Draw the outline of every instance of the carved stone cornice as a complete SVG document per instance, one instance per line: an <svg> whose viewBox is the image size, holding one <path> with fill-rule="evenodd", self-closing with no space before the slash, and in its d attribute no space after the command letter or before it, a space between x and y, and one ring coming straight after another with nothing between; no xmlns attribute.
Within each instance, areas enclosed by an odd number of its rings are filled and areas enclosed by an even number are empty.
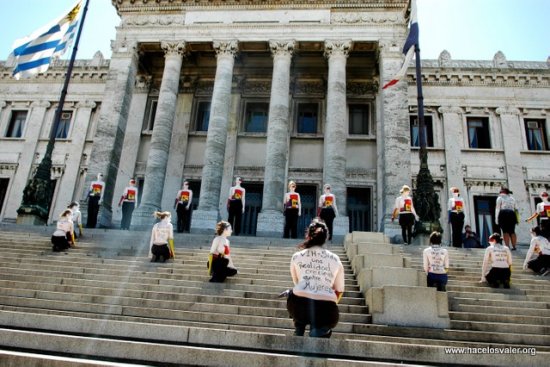
<svg viewBox="0 0 550 367"><path fill-rule="evenodd" d="M291 90L294 96L301 97L321 97L325 95L326 89L326 85L325 81L320 79L314 80L295 80L291 86Z"/></svg>
<svg viewBox="0 0 550 367"><path fill-rule="evenodd" d="M235 57L237 54L239 50L238 45L238 40L217 40L213 41L213 47L216 53L217 58L218 57L223 56L228 56Z"/></svg>
<svg viewBox="0 0 550 367"><path fill-rule="evenodd" d="M378 14L370 12L340 12L331 14L331 24L372 24L376 25L383 24L398 24L406 22L403 17L397 14L385 15L387 14Z"/></svg>
<svg viewBox="0 0 550 367"><path fill-rule="evenodd" d="M466 187L469 189L474 186L480 187L480 186L484 187L489 186L492 190L496 191L498 187L499 188L507 185L507 180L505 179L489 178L464 178L464 182Z"/></svg>
<svg viewBox="0 0 550 367"><path fill-rule="evenodd" d="M165 57L174 56L182 56L185 54L186 50L186 42L184 41L178 40L180 41L161 41L161 47L164 52L165 56Z"/></svg>
<svg viewBox="0 0 550 367"><path fill-rule="evenodd" d="M214 88L214 84L215 80L213 79L199 79L196 84L195 94L198 96L212 96L212 95Z"/></svg>
<svg viewBox="0 0 550 367"><path fill-rule="evenodd" d="M441 106L443 107L439 107L437 111L441 114L464 114L464 110L460 107L454 106Z"/></svg>
<svg viewBox="0 0 550 367"><path fill-rule="evenodd" d="M377 81L351 81L346 83L347 95L348 96L356 97L360 96L375 95L378 91L379 85Z"/></svg>
<svg viewBox="0 0 550 367"><path fill-rule="evenodd" d="M278 56L283 56L292 57L296 43L296 41L292 40L282 40L284 41L276 40L270 40L269 43L270 50L273 57Z"/></svg>
<svg viewBox="0 0 550 367"><path fill-rule="evenodd" d="M113 57L117 56L122 57L138 57L138 42L135 40L129 40L126 38L122 39L112 40L110 45L113 53Z"/></svg>
<svg viewBox="0 0 550 367"><path fill-rule="evenodd" d="M498 107L495 112L496 114L501 115L514 115L519 116L521 113L519 109L514 107L506 106L502 107Z"/></svg>
<svg viewBox="0 0 550 367"><path fill-rule="evenodd" d="M244 96L269 96L271 92L271 80L261 80L247 79L243 81L241 89Z"/></svg>
<svg viewBox="0 0 550 367"><path fill-rule="evenodd" d="M127 15L122 18L121 25L123 27L152 27L150 26L159 27L165 27L184 24L185 18L185 14L154 14L140 13L136 15Z"/></svg>
<svg viewBox="0 0 550 367"><path fill-rule="evenodd" d="M353 44L351 40L326 40L324 46L324 55L327 59L333 56L343 56L347 58L351 49L352 45Z"/></svg>
<svg viewBox="0 0 550 367"><path fill-rule="evenodd" d="M79 109L94 109L97 105L94 101L88 100L84 100L86 101L81 101L77 103L76 108Z"/></svg>
<svg viewBox="0 0 550 367"><path fill-rule="evenodd" d="M44 108L46 109L51 107L51 103L48 101L44 100L40 100L38 101L34 101L31 103L31 107L34 108Z"/></svg>

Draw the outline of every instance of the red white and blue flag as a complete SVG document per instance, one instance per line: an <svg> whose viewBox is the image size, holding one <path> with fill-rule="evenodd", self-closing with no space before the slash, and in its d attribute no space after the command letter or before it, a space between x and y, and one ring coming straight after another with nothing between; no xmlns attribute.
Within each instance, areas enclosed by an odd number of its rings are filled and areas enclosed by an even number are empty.
<svg viewBox="0 0 550 367"><path fill-rule="evenodd" d="M419 30L418 26L417 17L416 0L411 0L411 6L410 25L409 34L405 42L403 49L403 54L405 55L405 59L401 68L397 74L387 83L382 87L385 89L395 84L405 76L410 63L415 53L415 47L418 43L419 35Z"/></svg>

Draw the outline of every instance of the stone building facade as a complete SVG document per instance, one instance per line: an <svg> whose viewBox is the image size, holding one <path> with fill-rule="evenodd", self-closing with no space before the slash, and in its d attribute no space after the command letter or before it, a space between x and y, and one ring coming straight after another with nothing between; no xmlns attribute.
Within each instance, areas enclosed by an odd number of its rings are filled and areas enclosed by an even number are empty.
<svg viewBox="0 0 550 367"><path fill-rule="evenodd" d="M296 181L304 203L303 225L314 214L323 183L331 183L340 213L335 222L335 235L344 235L349 229L383 231L392 236L400 232L389 220L395 197L403 184L414 185L418 166L415 71L411 68L407 81L382 91L381 87L402 65L401 47L407 34L407 0L255 1L222 0L169 1L117 0L112 2L121 17L110 61L100 55L77 63L69 91L66 118L54 151L52 177L57 180L50 219L73 199L84 201L89 184L99 172L105 174L106 190L99 221L103 227L116 227L121 217L116 204L129 179L135 176L140 184L140 205L134 214L133 225L150 226L154 209L171 209L177 192L185 178L196 192L191 231L211 233L218 218L226 218L226 202L234 177L242 176L247 193L245 233L259 235L281 235L283 227L282 201L288 179ZM482 233L493 230L492 205L501 186L508 186L514 193L524 218L533 212L539 191L549 186L550 149L548 137L550 103L549 62L510 62L499 52L492 61L456 61L445 51L438 60L422 61L427 125L429 164L444 209L451 185L459 187L467 201L467 222ZM11 79L10 61L0 64L0 178L1 220L14 222L24 187L44 152L62 82L65 63L59 61L46 74L23 82ZM528 224L520 225L520 240L528 241ZM447 223L445 209L440 222Z"/></svg>

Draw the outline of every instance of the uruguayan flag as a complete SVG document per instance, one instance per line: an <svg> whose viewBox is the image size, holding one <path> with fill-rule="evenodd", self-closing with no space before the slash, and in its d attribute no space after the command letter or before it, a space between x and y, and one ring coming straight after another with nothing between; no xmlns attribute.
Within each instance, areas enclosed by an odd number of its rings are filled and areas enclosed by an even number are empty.
<svg viewBox="0 0 550 367"><path fill-rule="evenodd" d="M25 78L47 71L53 56L59 57L64 54L71 44L77 32L78 27L78 17L83 0L79 0L71 9L61 17L36 31L32 34L26 37L16 40L12 46L13 50L10 56L14 61L14 65L13 75L16 79Z"/></svg>

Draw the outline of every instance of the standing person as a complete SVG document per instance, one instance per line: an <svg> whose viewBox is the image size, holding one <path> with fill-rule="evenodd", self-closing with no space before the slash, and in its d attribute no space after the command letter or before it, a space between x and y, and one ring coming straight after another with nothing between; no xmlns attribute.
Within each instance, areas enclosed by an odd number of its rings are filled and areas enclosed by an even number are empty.
<svg viewBox="0 0 550 367"><path fill-rule="evenodd" d="M452 234L452 246L458 248L462 247L462 230L464 226L465 217L464 212L465 209L463 197L460 197L460 192L458 188L452 187L450 191L452 195L448 202L449 223L451 224Z"/></svg>
<svg viewBox="0 0 550 367"><path fill-rule="evenodd" d="M171 222L171 213L167 211L161 212L155 211L154 216L161 221L157 223L153 226L150 242L150 254L151 262L155 262L159 261L164 263L167 260L174 257L173 249L174 247L173 243L174 239L173 230L173 226Z"/></svg>
<svg viewBox="0 0 550 367"><path fill-rule="evenodd" d="M58 220L56 224L56 229L53 234L51 238L52 245L52 251L56 252L63 251L74 245L74 228L72 220L72 211L69 209L65 209L60 215Z"/></svg>
<svg viewBox="0 0 550 367"><path fill-rule="evenodd" d="M189 232L190 228L190 210L193 197L193 192L189 188L189 183L186 179L183 183L182 189L178 191L174 207L177 213L177 232L180 233L184 232Z"/></svg>
<svg viewBox="0 0 550 367"><path fill-rule="evenodd" d="M245 204L246 190L241 186L242 182L241 177L236 177L235 182L235 186L230 188L227 210L228 210L228 222L233 226L235 231L235 235L239 235L241 232L242 215L244 214L245 210Z"/></svg>
<svg viewBox="0 0 550 367"><path fill-rule="evenodd" d="M230 252L230 244L227 238L231 236L233 230L229 222L221 221L216 224L216 236L213 241L211 247L209 257L208 267L211 278L208 282L220 283L224 282L227 277L231 277L237 274L238 270L234 266Z"/></svg>
<svg viewBox="0 0 550 367"><path fill-rule="evenodd" d="M105 183L103 180L103 174L99 173L97 175L97 180L91 182L90 187L88 194L88 201L87 224L87 228L95 228L97 224L97 217L99 212L99 208L102 202L105 187Z"/></svg>
<svg viewBox="0 0 550 367"><path fill-rule="evenodd" d="M543 234L539 226L532 228L531 233L532 237L529 249L526 255L523 266L523 270L531 269L533 271L538 274L546 275L550 268L550 242Z"/></svg>
<svg viewBox="0 0 550 367"><path fill-rule="evenodd" d="M511 250L514 251L516 250L517 237L515 233L515 227L517 223L516 210L516 203L514 198L510 196L510 191L506 188L502 188L496 202L495 215L496 223L501 229L505 245L510 249L510 242L512 246Z"/></svg>
<svg viewBox="0 0 550 367"><path fill-rule="evenodd" d="M410 195L410 187L404 184L400 191L401 195L396 198L391 220L393 222L395 218L399 217L399 223L402 229L402 234L403 240L405 245L409 245L412 241L412 230L415 220L419 220L413 205L413 201Z"/></svg>
<svg viewBox="0 0 550 367"><path fill-rule="evenodd" d="M427 275L427 287L436 287L438 291L446 292L446 285L448 281L449 257L447 249L441 248L441 240L442 238L441 233L435 231L429 236L430 246L423 251L423 264L424 270Z"/></svg>
<svg viewBox="0 0 550 367"><path fill-rule="evenodd" d="M306 325L310 325L310 337L330 338L332 331L339 321L339 312L337 304L344 292L344 268L338 256L323 247L328 235L328 228L322 220L313 220L307 230L305 242L299 246L303 249L292 256L290 264L290 270L294 285L293 289L288 294L287 307L289 314L293 319L295 328L294 336L304 336Z"/></svg>
<svg viewBox="0 0 550 367"><path fill-rule="evenodd" d="M502 239L499 233L494 233L489 238L489 243L490 245L485 251L482 268L481 281L479 282L487 282L492 288L498 288L501 283L504 288L510 288L510 282L512 261L512 257L510 249L502 245Z"/></svg>
<svg viewBox="0 0 550 367"><path fill-rule="evenodd" d="M122 205L122 210L121 229L125 230L129 230L131 225L132 215L134 210L137 206L138 189L136 186L136 182L133 178L129 182L129 186L126 187L119 201L118 206L121 207Z"/></svg>
<svg viewBox="0 0 550 367"><path fill-rule="evenodd" d="M288 185L289 192L285 193L284 200L284 212L285 220L284 233L283 238L290 238L297 239L297 229L298 217L301 216L301 199L299 193L295 192L296 187L296 183L294 181L290 181Z"/></svg>
<svg viewBox="0 0 550 367"><path fill-rule="evenodd" d="M325 184L323 188L324 188L324 194L320 196L319 200L318 205L320 209L319 216L326 224L328 228L328 240L331 241L333 233L333 222L335 217L338 216L338 212L336 204L336 200L335 195L331 193L331 187L329 184Z"/></svg>
<svg viewBox="0 0 550 367"><path fill-rule="evenodd" d="M462 234L462 239L463 247L466 248L477 248L482 247L479 238L477 234L471 230L471 226L469 225L464 226L465 231L463 235Z"/></svg>
<svg viewBox="0 0 550 367"><path fill-rule="evenodd" d="M550 239L550 205L548 192L544 191L539 195L542 201L537 204L535 213L529 217L526 221L527 223L535 218L537 218L540 229L544 236Z"/></svg>
<svg viewBox="0 0 550 367"><path fill-rule="evenodd" d="M72 212L72 216L73 226L74 226L78 227L79 231L79 235L77 237L76 233L76 229L75 232L75 238L82 237L83 235L83 229L81 217L81 213L79 209L79 203L75 201L68 206L68 207Z"/></svg>

